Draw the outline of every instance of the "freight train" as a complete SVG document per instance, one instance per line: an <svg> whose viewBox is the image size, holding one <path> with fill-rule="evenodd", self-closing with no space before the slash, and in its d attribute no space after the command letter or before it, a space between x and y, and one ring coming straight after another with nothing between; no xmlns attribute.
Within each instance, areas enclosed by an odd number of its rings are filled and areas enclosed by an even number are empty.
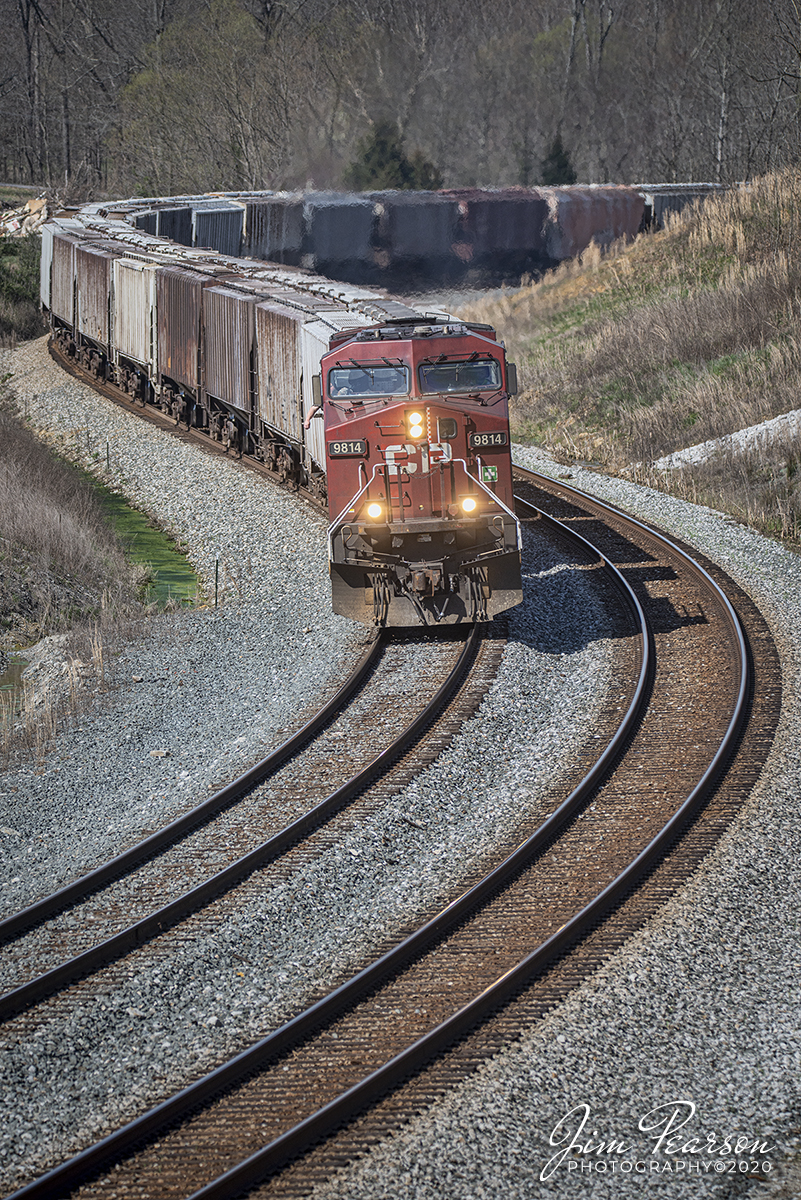
<svg viewBox="0 0 801 1200"><path fill-rule="evenodd" d="M100 381L112 384L141 405L154 405L186 425L264 463L283 482L329 504L328 541L334 611L369 625L394 626L457 624L491 619L521 601L520 530L513 509L507 398L516 388L514 369L491 327L457 321L445 313L420 312L377 291L338 284L315 274L167 242L91 205L69 218L51 221L42 231L41 298L57 347Z"/></svg>
<svg viewBox="0 0 801 1200"><path fill-rule="evenodd" d="M649 196L636 188L617 185L554 188L456 189L422 192L388 191L360 193L309 192L295 193L226 193L213 196L125 201L97 208L106 218L129 223L144 234L158 236L186 246L209 247L229 256L245 256L313 270L331 278L374 286L395 288L421 282L517 282L524 272L536 274L584 251L592 240L603 248L619 238L632 238L643 227Z"/></svg>

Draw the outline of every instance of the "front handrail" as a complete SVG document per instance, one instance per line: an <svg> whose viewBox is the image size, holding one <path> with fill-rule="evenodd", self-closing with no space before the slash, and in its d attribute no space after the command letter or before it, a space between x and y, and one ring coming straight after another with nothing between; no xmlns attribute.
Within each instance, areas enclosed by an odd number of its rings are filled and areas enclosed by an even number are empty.
<svg viewBox="0 0 801 1200"><path fill-rule="evenodd" d="M333 539L336 534L347 522L346 517L348 513L355 509L359 501L369 488L379 470L387 464L381 463L376 463L373 468L372 475L346 505L340 513L331 523L328 528L327 539L329 561L333 561ZM461 464L468 479L476 483L483 490L493 503L497 504L511 519L514 523L517 536L517 550L522 552L522 534L520 522L514 512L494 493L490 490L478 476L471 473L465 459L461 458L449 459L448 462ZM482 461L477 455L477 461L480 471L483 465Z"/></svg>

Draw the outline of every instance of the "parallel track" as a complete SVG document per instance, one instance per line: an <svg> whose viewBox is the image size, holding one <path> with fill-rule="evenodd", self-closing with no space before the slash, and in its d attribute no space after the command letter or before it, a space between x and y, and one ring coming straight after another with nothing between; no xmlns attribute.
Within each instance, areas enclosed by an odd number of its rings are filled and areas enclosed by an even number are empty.
<svg viewBox="0 0 801 1200"><path fill-rule="evenodd" d="M650 628L644 633L638 686L621 727L587 777L512 854L459 898L371 965L238 1058L14 1196L98 1195L233 1196L256 1186L258 1195L303 1195L336 1165L361 1151L491 1054L526 1021L542 1014L638 926L679 884L735 814L767 752L780 701L772 643L758 613L739 595L757 653L751 656L736 615L708 573L696 566L681 548L602 504L523 471L523 489L593 537L632 582ZM520 500L520 516L543 527L551 519ZM759 733L745 727L753 708L760 716ZM683 691L682 668L694 686Z"/></svg>
<svg viewBox="0 0 801 1200"><path fill-rule="evenodd" d="M160 1195L185 1195L193 1179L201 1183L246 1151L257 1151L257 1158L218 1184L208 1184L208 1195L232 1195L338 1125L390 1087L480 1018L488 995L495 1006L521 973L530 971L530 954L514 965L530 928L532 899L548 886L552 871L537 868L538 857L566 822L581 841L574 819L641 717L651 672L647 633L643 624L639 685L615 738L582 785L573 791L550 819L498 867L445 910L341 988L264 1040L253 1051L115 1136L115 1155L159 1130L159 1145L138 1155L104 1178L118 1195L127 1195L126 1176L137 1191L158 1187ZM327 1096L329 1103L296 1126L296 1117L310 1106L311 1079L315 1094ZM201 1102L227 1088L231 1090L194 1118L186 1115ZM354 1058L362 1068L365 1061L376 1064L365 1079L354 1078ZM86 1156L65 1169L79 1174L94 1167ZM187 1122L175 1137L164 1132L164 1123ZM67 1187L70 1178L58 1174L42 1185ZM113 1147L101 1144L94 1152L96 1165ZM273 1128L277 1133L266 1152L257 1149ZM102 1194L98 1180L84 1194ZM550 912L545 925L558 924L558 914ZM506 982L497 982L498 965ZM187 1158L178 1147L192 1148Z"/></svg>
<svg viewBox="0 0 801 1200"><path fill-rule="evenodd" d="M415 647L428 665L412 702L394 686L395 704L385 695L388 682L406 677L396 658L383 673L375 671L375 652L365 657L352 676L362 684L357 699L351 686L347 694L351 704L374 714L370 722L354 718L348 740L332 741L332 724L348 726L344 688L311 724L324 730L310 748L302 731L291 742L296 758L275 777L275 784L284 779L282 791L272 787L253 813L249 796L233 809L238 839L209 816L221 807L208 800L197 819L209 822L199 834L187 835L193 813L182 819L184 838L169 854L162 854L148 869L136 868L136 849L98 871L108 880L116 870L135 867L117 886L107 885L104 894L46 925L47 939L57 960L45 974L36 973L0 999L0 1017L6 1020L157 937L154 954L168 953L169 943L160 948L168 930L192 917L195 938L214 927L229 907L243 904L242 889L259 893L312 857L330 853L332 846L384 798L388 786L390 795L439 754L455 732L480 703L498 665L503 638L482 636L482 627L474 625L468 635L420 646L417 639L400 639L384 654ZM33 970L42 963L41 931L29 953L24 940L6 949L6 969ZM298 809L301 814L254 847L253 836L276 810ZM71 1007L90 998L91 981L64 1002ZM80 953L63 961L64 943L89 943ZM399 700L405 701L405 723L399 731L394 709ZM288 743L276 752L279 767L293 752ZM46 911L59 909L60 895L41 902ZM470 677L485 642L483 669ZM98 924L112 931L104 940L96 941ZM178 892L166 905L162 899L171 886ZM165 845L171 842L168 829L156 837ZM226 790L241 796L241 780ZM373 665L374 675L365 683L365 667ZM389 720L379 720L381 708L390 710ZM376 791L372 785L385 778L387 783ZM121 969L125 978L132 965L128 961ZM153 853L149 838L141 851ZM29 1019L37 1023L41 1015L36 1010ZM23 1035L27 1022L14 1026ZM271 767L273 755L259 766ZM262 869L274 862L267 878ZM249 839L252 847L238 855Z"/></svg>

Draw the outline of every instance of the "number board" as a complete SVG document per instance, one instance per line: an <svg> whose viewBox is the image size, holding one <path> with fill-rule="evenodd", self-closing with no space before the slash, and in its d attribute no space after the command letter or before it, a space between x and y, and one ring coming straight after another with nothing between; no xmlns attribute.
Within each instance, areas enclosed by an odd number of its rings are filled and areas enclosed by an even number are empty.
<svg viewBox="0 0 801 1200"><path fill-rule="evenodd" d="M475 449L488 449L508 445L507 433L503 431L496 432L478 432L469 434L469 447Z"/></svg>
<svg viewBox="0 0 801 1200"><path fill-rule="evenodd" d="M359 439L332 441L328 443L328 452L331 457L346 456L365 456L367 452L367 445L365 440Z"/></svg>

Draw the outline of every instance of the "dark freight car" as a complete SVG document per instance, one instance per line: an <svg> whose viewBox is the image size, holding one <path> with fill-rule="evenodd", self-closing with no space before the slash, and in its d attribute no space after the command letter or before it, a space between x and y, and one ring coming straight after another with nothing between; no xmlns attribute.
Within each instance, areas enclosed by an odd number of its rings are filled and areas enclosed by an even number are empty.
<svg viewBox="0 0 801 1200"><path fill-rule="evenodd" d="M187 246L192 246L192 209L188 206L161 208L157 214L157 227L155 231L159 237L168 239L176 243Z"/></svg>
<svg viewBox="0 0 801 1200"><path fill-rule="evenodd" d="M293 266L300 266L303 249L303 198L298 195L276 195L246 201L246 252L250 256Z"/></svg>
<svg viewBox="0 0 801 1200"><path fill-rule="evenodd" d="M217 204L212 207L193 207L192 216L192 245L216 250L221 254L237 257L241 254L244 219L244 208L240 205L231 203Z"/></svg>
<svg viewBox="0 0 801 1200"><path fill-rule="evenodd" d="M458 202L460 219L453 251L468 268L495 275L537 270L542 266L545 252L545 227L549 210L546 198L537 191L523 188L512 188L496 191L463 188L450 193Z"/></svg>
<svg viewBox="0 0 801 1200"><path fill-rule="evenodd" d="M374 205L368 198L356 195L310 193L304 197L304 232L302 265L319 273L352 282L365 282L375 278L375 266L372 241L373 237Z"/></svg>
<svg viewBox="0 0 801 1200"><path fill-rule="evenodd" d="M446 275L454 260L453 249L459 218L459 207L455 198L436 192L418 192L386 191L369 194L374 203L376 219L374 241L377 265L395 277L401 278L405 275L429 278Z"/></svg>

